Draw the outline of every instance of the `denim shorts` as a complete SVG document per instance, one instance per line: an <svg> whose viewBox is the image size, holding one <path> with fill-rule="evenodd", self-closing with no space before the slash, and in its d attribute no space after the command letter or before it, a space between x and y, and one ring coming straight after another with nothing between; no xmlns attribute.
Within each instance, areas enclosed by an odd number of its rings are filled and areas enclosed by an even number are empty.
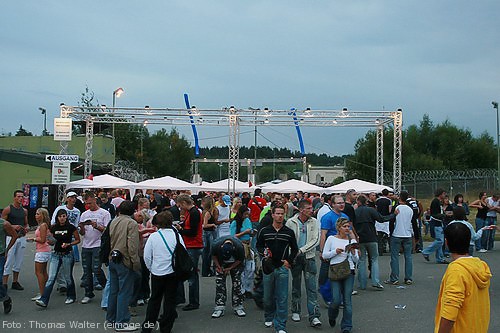
<svg viewBox="0 0 500 333"><path fill-rule="evenodd" d="M35 255L34 261L40 263L46 263L49 261L51 256L51 252L36 252Z"/></svg>

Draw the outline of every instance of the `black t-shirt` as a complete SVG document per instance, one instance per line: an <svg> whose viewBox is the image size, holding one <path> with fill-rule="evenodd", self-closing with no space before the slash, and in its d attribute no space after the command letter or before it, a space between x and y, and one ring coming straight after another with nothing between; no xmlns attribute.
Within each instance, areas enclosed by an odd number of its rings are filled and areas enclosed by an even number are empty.
<svg viewBox="0 0 500 333"><path fill-rule="evenodd" d="M345 206L343 211L342 212L348 216L350 221L353 223L357 222L356 221L355 211L354 208L351 203L345 202Z"/></svg>
<svg viewBox="0 0 500 333"><path fill-rule="evenodd" d="M76 227L71 224L67 222L66 224L61 226L57 222L55 225L51 226L50 230L53 236L56 240L54 247L54 252L64 253L68 253L73 250L71 246L64 248L61 247L63 243L72 243L72 237L75 230L76 232Z"/></svg>
<svg viewBox="0 0 500 333"><path fill-rule="evenodd" d="M385 197L381 197L376 200L376 207L378 212L382 215L389 215L390 213L390 208L392 204L391 200L389 198Z"/></svg>

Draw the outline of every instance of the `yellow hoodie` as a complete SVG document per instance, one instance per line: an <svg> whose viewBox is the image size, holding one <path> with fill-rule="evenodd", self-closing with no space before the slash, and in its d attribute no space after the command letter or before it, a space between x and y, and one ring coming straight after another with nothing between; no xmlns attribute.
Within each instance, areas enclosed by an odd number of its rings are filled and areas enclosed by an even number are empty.
<svg viewBox="0 0 500 333"><path fill-rule="evenodd" d="M441 282L440 291L435 317L435 332L438 332L441 317L455 322L451 332L459 333L466 332L484 333L488 332L490 316L490 309L489 288L492 275L487 264L478 258L472 257L462 257L450 263Z"/></svg>

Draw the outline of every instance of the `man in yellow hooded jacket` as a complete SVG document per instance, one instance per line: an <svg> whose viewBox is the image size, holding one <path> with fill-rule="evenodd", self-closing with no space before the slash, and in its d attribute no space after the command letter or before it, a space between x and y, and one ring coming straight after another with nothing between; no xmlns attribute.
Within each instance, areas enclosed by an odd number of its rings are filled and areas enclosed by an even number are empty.
<svg viewBox="0 0 500 333"><path fill-rule="evenodd" d="M435 333L458 333L467 332L484 333L488 332L490 317L490 309L489 288L492 275L486 262L469 255L468 251L471 234L469 228L463 223L452 223L447 226L444 233L446 242L450 250L453 261L448 267L442 279L435 317Z"/></svg>

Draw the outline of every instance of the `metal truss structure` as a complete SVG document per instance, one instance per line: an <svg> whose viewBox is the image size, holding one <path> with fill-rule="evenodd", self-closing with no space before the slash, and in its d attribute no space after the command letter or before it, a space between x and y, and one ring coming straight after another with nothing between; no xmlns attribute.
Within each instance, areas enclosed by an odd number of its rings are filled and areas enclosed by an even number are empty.
<svg viewBox="0 0 500 333"><path fill-rule="evenodd" d="M312 127L364 127L377 129L377 182L381 184L383 180L383 128L387 125L394 125L394 145L393 188L398 194L401 188L402 128L402 110L390 111L354 111L344 108L340 110L312 110L308 108L304 110L294 110L294 117L290 116L290 110L254 109L240 109L233 107L217 109L199 109L194 106L190 109L176 108L153 108L147 107L141 108L119 107L107 108L106 106L94 107L68 106L61 104L60 109L61 118L70 118L76 121L82 121L86 123L86 139L85 176L90 175L92 167L92 155L93 123L116 123L155 124L168 126L175 125L191 126L193 120L196 125L229 127L229 162L228 179L238 179L239 141L239 127L244 126L272 126L295 127L297 123L301 126Z"/></svg>

